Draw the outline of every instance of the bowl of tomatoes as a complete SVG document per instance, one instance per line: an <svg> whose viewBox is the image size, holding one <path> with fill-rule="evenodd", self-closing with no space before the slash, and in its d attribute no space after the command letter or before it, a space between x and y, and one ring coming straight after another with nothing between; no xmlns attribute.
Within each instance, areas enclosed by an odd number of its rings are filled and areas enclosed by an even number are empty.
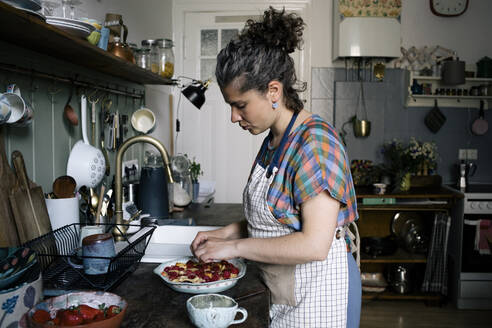
<svg viewBox="0 0 492 328"><path fill-rule="evenodd" d="M74 292L50 298L37 304L24 315L20 322L21 327L32 328L74 327L93 328L115 328L120 327L128 305L124 299L117 295L112 293L100 291L81 291L79 292Z"/></svg>

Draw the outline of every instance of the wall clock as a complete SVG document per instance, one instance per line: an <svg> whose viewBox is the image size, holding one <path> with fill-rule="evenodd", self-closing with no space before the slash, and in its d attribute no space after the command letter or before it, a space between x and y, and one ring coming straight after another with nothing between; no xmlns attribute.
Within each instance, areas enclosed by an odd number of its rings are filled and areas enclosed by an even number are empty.
<svg viewBox="0 0 492 328"><path fill-rule="evenodd" d="M451 17L452 16L458 16L464 13L467 9L469 0L430 0L430 5L432 13L439 16Z"/></svg>

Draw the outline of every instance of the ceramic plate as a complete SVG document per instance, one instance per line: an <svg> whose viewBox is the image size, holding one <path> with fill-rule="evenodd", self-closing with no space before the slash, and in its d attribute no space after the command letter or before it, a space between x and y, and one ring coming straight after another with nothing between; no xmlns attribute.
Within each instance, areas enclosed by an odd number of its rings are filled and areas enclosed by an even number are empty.
<svg viewBox="0 0 492 328"><path fill-rule="evenodd" d="M80 20L51 16L47 16L46 19L50 22L55 23L59 25L63 25L77 27L87 29L92 32L96 29L93 25L84 21Z"/></svg>
<svg viewBox="0 0 492 328"><path fill-rule="evenodd" d="M91 34L90 30L83 28L69 25L61 24L60 24L56 22L51 22L47 20L47 23L56 27L76 37L82 38L84 39Z"/></svg>
<svg viewBox="0 0 492 328"><path fill-rule="evenodd" d="M4 2L15 7L25 9L37 11L42 9L41 2L40 0L2 0L2 2Z"/></svg>
<svg viewBox="0 0 492 328"><path fill-rule="evenodd" d="M0 289L3 289L17 281L26 271L34 265L37 261L36 253L31 249L25 247L21 247L5 259L0 263Z"/></svg>
<svg viewBox="0 0 492 328"><path fill-rule="evenodd" d="M156 267L153 272L161 278L171 288L179 292L195 294L208 293L216 293L224 291L233 287L237 282L241 278L246 274L246 265L242 259L232 259L227 261L235 265L239 269L239 273L237 277L225 280L221 280L212 282L198 283L178 283L170 281L169 279L161 274L165 267L174 265L178 262L186 263L189 260L193 260L193 257L184 257L165 262Z"/></svg>

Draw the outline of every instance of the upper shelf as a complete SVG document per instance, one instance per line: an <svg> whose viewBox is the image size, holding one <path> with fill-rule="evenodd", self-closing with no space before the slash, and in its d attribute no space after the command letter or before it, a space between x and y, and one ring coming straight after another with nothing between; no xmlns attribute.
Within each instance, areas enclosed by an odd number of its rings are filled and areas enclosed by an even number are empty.
<svg viewBox="0 0 492 328"><path fill-rule="evenodd" d="M141 68L136 65L123 60L91 44L85 40L74 37L63 31L17 9L0 1L0 40L66 61L138 84L173 84L173 81Z"/></svg>

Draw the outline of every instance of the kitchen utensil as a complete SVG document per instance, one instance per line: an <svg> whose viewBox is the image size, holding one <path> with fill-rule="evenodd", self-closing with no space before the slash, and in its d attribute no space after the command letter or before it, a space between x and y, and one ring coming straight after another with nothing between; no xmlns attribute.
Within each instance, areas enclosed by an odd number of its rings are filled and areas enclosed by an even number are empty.
<svg viewBox="0 0 492 328"><path fill-rule="evenodd" d="M356 114L354 119L353 124L354 133L355 137L362 138L368 137L370 135L371 127L371 122L367 118L367 112L365 100L363 84L362 79L360 82L360 92L357 105Z"/></svg>
<svg viewBox="0 0 492 328"><path fill-rule="evenodd" d="M65 103L64 112L64 116L68 121L71 124L75 126L79 125L78 124L78 117L74 109L71 107L70 102L72 98L73 90L73 83L70 92L69 97L66 104Z"/></svg>
<svg viewBox="0 0 492 328"><path fill-rule="evenodd" d="M95 223L97 226L100 222L100 214L103 202L103 200L105 193L105 186L106 185L102 184L100 190L100 194L98 198L98 204L96 212L96 218Z"/></svg>
<svg viewBox="0 0 492 328"><path fill-rule="evenodd" d="M53 184L53 192L57 199L58 198L73 198L75 193L76 187L76 182L74 178L70 176L66 175L56 178Z"/></svg>
<svg viewBox="0 0 492 328"><path fill-rule="evenodd" d="M134 112L131 117L131 123L133 128L138 132L145 134L149 133L155 126L155 121L156 121L154 113L150 109L146 108L141 108Z"/></svg>
<svg viewBox="0 0 492 328"><path fill-rule="evenodd" d="M23 275L23 274L37 263L37 257L35 252L31 249L27 247L20 247L15 250L11 255L4 259L0 263L0 290L8 288L13 287L12 285L18 281Z"/></svg>
<svg viewBox="0 0 492 328"><path fill-rule="evenodd" d="M391 267L388 273L388 280L393 290L397 293L401 294L405 294L411 291L412 286L409 269L403 265L398 264Z"/></svg>
<svg viewBox="0 0 492 328"><path fill-rule="evenodd" d="M444 124L446 122L446 118L439 108L438 106L437 99L435 99L434 103L434 107L428 112L424 119L424 122L431 132L436 133L437 133Z"/></svg>
<svg viewBox="0 0 492 328"><path fill-rule="evenodd" d="M52 229L55 230L69 224L80 223L79 204L79 200L76 196L71 198L65 198L45 199L48 212L50 219Z"/></svg>
<svg viewBox="0 0 492 328"><path fill-rule="evenodd" d="M65 32L77 37L85 39L88 36L96 29L92 24L79 20L59 17L51 16L46 16L46 23L57 27Z"/></svg>
<svg viewBox="0 0 492 328"><path fill-rule="evenodd" d="M448 60L443 62L442 75L442 83L445 85L456 85L465 83L465 62L459 60L459 58Z"/></svg>
<svg viewBox="0 0 492 328"><path fill-rule="evenodd" d="M131 50L128 45L124 42L121 42L119 37L114 37L114 42L108 44L108 52L127 61L135 64L135 59Z"/></svg>
<svg viewBox="0 0 492 328"><path fill-rule="evenodd" d="M14 84L12 84L7 87L7 92L0 96L0 102L3 112L5 107L9 107L10 111L10 114L7 114L8 118L6 121L6 123L21 127L26 126L31 122L34 114L31 105L22 96L19 88Z"/></svg>
<svg viewBox="0 0 492 328"><path fill-rule="evenodd" d="M10 204L8 195L19 185L16 177L9 164L6 156L4 138L4 127L0 125L0 226L2 227L0 230L0 247L16 246L20 244L15 221Z"/></svg>
<svg viewBox="0 0 492 328"><path fill-rule="evenodd" d="M232 298L226 295L214 294L208 294L204 295L196 295L190 298L186 301L186 305L189 317L195 326L203 328L225 328L235 324L239 324L245 321L248 317L247 310L241 307L238 307L238 303ZM237 313L242 313L242 318L235 320Z"/></svg>
<svg viewBox="0 0 492 328"><path fill-rule="evenodd" d="M484 101L482 100L481 99L480 104L479 117L474 121L471 128L472 132L474 135L481 136L487 133L488 129L488 122L485 120L484 115L485 115L484 110Z"/></svg>
<svg viewBox="0 0 492 328"><path fill-rule="evenodd" d="M86 98L83 94L81 98L82 124L82 128L83 140L79 140L73 147L68 160L67 167L67 175L72 176L77 183L77 189L84 185L93 188L102 180L105 170L105 160L101 150L90 145L87 138L87 117L86 119L87 102Z"/></svg>
<svg viewBox="0 0 492 328"><path fill-rule="evenodd" d="M18 151L12 152L12 160L18 180L19 180L20 188L11 193L9 196L21 244L47 233L51 231L51 225L46 205L43 191L41 187L29 181L26 170L22 154Z"/></svg>
<svg viewBox="0 0 492 328"><path fill-rule="evenodd" d="M174 265L178 262L186 263L188 260L192 260L192 257L181 257L161 264L152 271L161 278L172 289L181 292L194 294L209 293L218 293L232 288L237 282L240 279L246 274L246 264L241 259L233 259L227 260L239 269L239 273L237 277L224 280L220 280L211 282L198 283L180 282L174 282L162 275L164 268L168 266Z"/></svg>

